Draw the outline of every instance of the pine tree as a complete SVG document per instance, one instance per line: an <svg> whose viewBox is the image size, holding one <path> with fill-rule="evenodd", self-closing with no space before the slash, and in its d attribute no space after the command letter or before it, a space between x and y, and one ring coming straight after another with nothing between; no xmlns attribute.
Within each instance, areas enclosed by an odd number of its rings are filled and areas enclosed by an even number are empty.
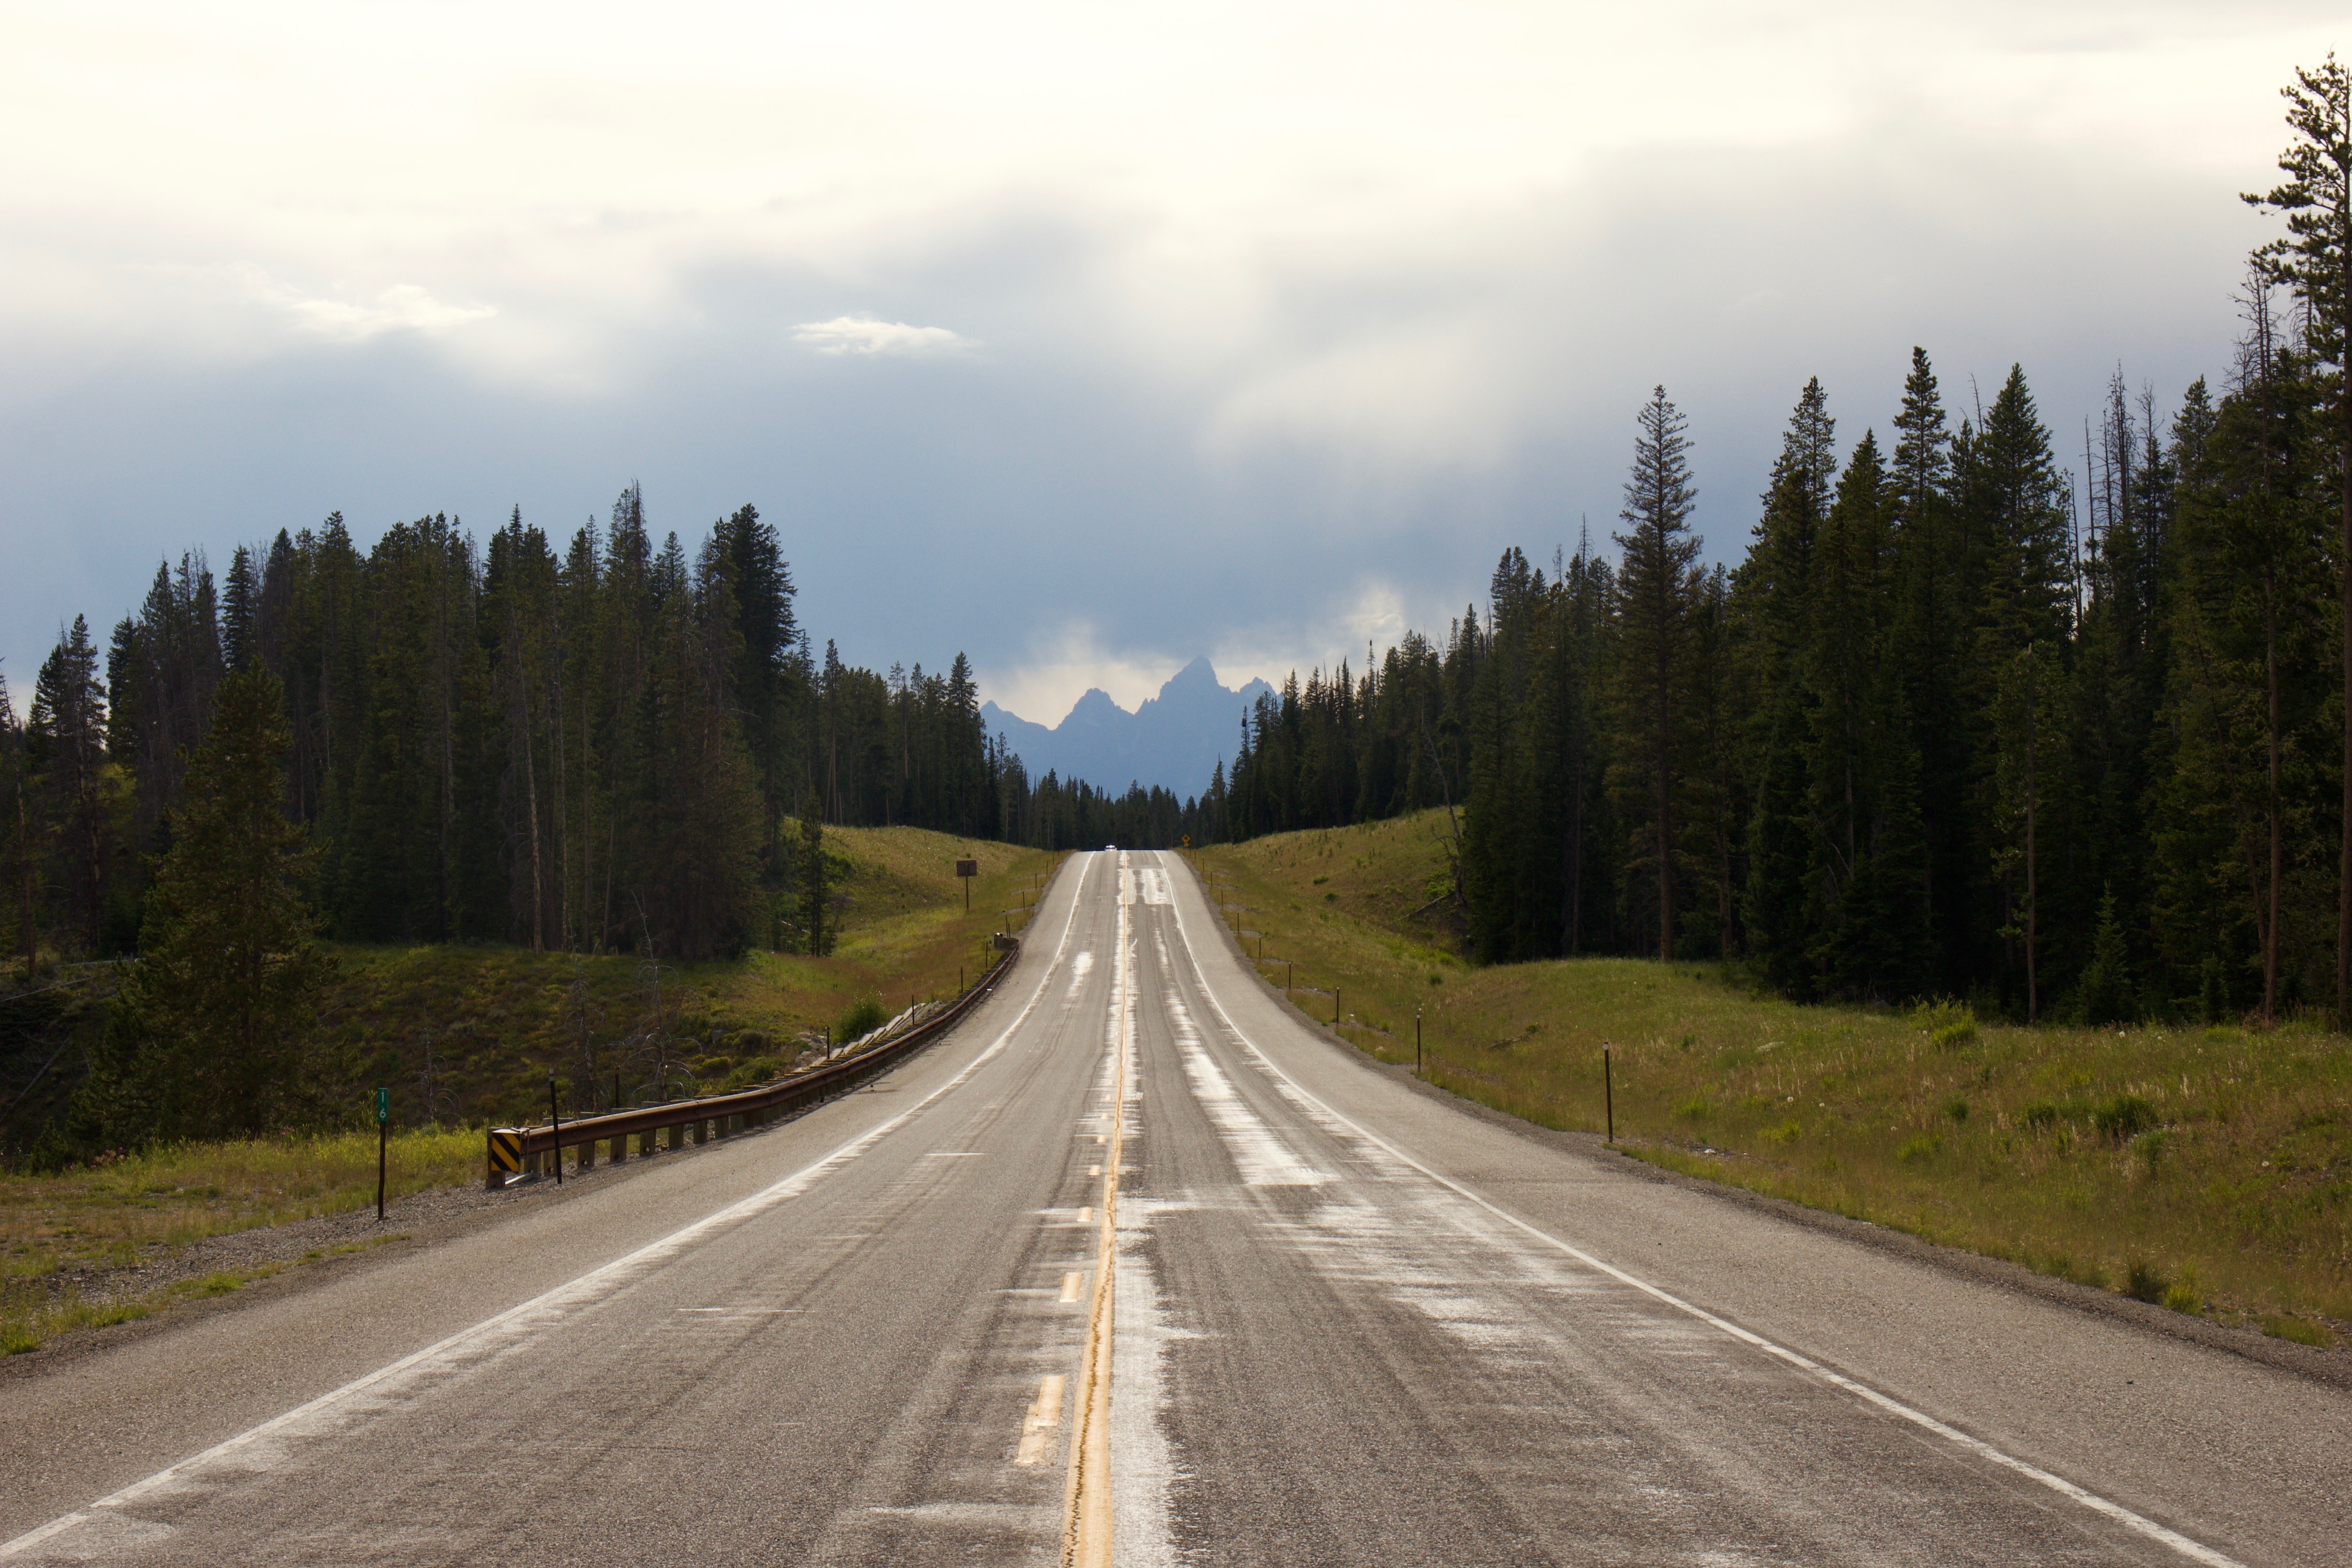
<svg viewBox="0 0 2352 1568"><path fill-rule="evenodd" d="M25 752L54 865L53 880L66 889L71 916L89 951L99 951L107 892L108 835L105 700L86 618L78 615L39 670L26 728Z"/></svg>
<svg viewBox="0 0 2352 1568"><path fill-rule="evenodd" d="M13 846L8 870L9 886L0 900L10 909L16 926L14 950L23 954L26 985L36 977L38 960L38 929L34 895L35 855L26 767L25 737L8 691L5 675L0 673L0 831L7 834Z"/></svg>
<svg viewBox="0 0 2352 1568"><path fill-rule="evenodd" d="M241 543L235 548L222 601L221 647L224 664L229 671L243 670L258 658L257 630L259 590L249 549Z"/></svg>
<svg viewBox="0 0 2352 1568"><path fill-rule="evenodd" d="M1921 829L1925 838L1925 881L1934 947L1947 966L1938 977L1945 990L1962 992L1973 965L1972 847L1969 810L1969 724L1965 698L1967 664L1965 562L1951 494L1952 441L1936 375L1925 349L1914 346L1899 413L1893 422L1897 439L1888 475L1893 485L1895 603L1889 627L1888 660L1902 684L1905 708L1911 715Z"/></svg>
<svg viewBox="0 0 2352 1568"><path fill-rule="evenodd" d="M1620 577L1622 701L1626 717L1626 800L1647 819L1640 858L1654 879L1656 955L1672 960L1675 921L1675 794L1685 762L1691 719L1685 708L1698 540L1687 531L1696 496L1690 480L1685 419L1658 386L1641 412L1635 454L1621 516L1631 531L1613 535L1624 553Z"/></svg>
<svg viewBox="0 0 2352 1568"><path fill-rule="evenodd" d="M2297 69L2295 82L2282 91L2289 105L2286 120L2295 137L2278 162L2287 178L2264 195L2247 195L2246 201L2286 215L2289 234L2256 252L2273 279L2292 287L2307 306L2304 349L2318 364L2334 366L2328 391L2332 392L2340 592L2342 764L2335 996L2339 1019L2352 1009L2352 72L2330 53L2316 70Z"/></svg>
<svg viewBox="0 0 2352 1568"><path fill-rule="evenodd" d="M316 922L299 889L310 870L305 832L281 810L284 759L291 745L280 681L264 670L246 669L223 681L212 731L191 763L184 804L173 814L173 847L155 866L138 963L125 980L93 1079L93 1099L108 1142L152 1136L212 1138L256 1134L282 1125L318 1123L330 1084L316 1049L318 998L334 966L315 941Z"/></svg>

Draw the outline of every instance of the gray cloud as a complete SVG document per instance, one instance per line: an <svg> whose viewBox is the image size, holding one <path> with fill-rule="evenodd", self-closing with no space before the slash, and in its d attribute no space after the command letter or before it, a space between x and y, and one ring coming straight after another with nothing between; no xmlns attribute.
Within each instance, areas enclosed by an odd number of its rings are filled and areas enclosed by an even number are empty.
<svg viewBox="0 0 2352 1568"><path fill-rule="evenodd" d="M659 524L690 534L749 500L782 528L814 630L866 663L974 656L991 693L1019 694L1048 723L1089 679L1130 700L1201 651L1231 680L1338 656L1460 612L1507 543L1538 553L1613 527L1636 404L1659 381L1690 415L1709 553L1736 560L1796 387L1821 374L1848 440L1891 416L1911 343L1930 349L1954 411L2021 360L2064 450L2116 365L2165 400L2225 362L2239 258L2263 230L2233 194L2263 180L2277 122L2267 83L2232 108L2233 161L2138 132L2126 95L2114 124L2057 132L2047 103L2012 123L1967 121L1892 89L1758 139L1662 130L1588 144L1540 179L1463 180L1444 199L1340 201L1328 220L1277 210L1204 225L1115 181L979 180L830 247L783 244L648 207L610 226L626 287L558 270L501 272L492 247L356 282L156 235L186 266L89 261L89 236L53 228L0 269L14 279L78 279L105 310L0 314L15 388L0 395L0 492L15 568L0 584L6 675L23 689L61 617L85 608L101 628L134 604L159 557L201 543L224 565L230 547L341 510L364 542L394 519L446 510L487 528L519 502L526 519L568 533L637 478ZM2042 50L2105 60L2120 10L2095 10Z"/></svg>

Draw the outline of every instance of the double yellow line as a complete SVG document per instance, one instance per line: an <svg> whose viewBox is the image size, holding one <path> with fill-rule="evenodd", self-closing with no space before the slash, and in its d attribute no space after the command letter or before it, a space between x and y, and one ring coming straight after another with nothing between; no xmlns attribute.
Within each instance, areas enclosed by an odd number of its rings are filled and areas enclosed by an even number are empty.
<svg viewBox="0 0 2352 1568"><path fill-rule="evenodd" d="M1129 908L1124 878L1119 889L1116 994L1118 1038L1108 1156L1104 1162L1097 1258L1074 1419L1076 1429L1066 1500L1066 1523L1062 1561L1066 1568L1108 1568L1112 1562L1113 1506L1108 1447L1118 1190L1123 1147L1125 1086L1132 1044Z"/></svg>

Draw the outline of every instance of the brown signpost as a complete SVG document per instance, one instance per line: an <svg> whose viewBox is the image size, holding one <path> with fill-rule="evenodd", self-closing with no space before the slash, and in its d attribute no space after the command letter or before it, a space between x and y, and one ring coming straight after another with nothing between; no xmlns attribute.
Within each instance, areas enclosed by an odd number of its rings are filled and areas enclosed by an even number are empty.
<svg viewBox="0 0 2352 1568"><path fill-rule="evenodd" d="M955 863L955 875L964 880L967 911L970 908L970 880L979 874L977 858L958 858Z"/></svg>

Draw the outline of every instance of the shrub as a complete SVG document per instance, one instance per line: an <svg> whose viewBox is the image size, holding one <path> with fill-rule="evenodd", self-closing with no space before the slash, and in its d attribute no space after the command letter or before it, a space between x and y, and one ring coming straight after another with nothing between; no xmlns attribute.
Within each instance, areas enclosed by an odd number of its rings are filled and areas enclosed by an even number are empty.
<svg viewBox="0 0 2352 1568"><path fill-rule="evenodd" d="M2144 1132L2129 1140L2128 1152L2147 1175L2153 1177L2158 1173L2168 1142L2168 1134L2160 1129Z"/></svg>
<svg viewBox="0 0 2352 1568"><path fill-rule="evenodd" d="M1956 1094L1947 1099L1942 1108L1944 1115L1956 1124L1965 1123L1970 1113L1970 1105L1967 1099Z"/></svg>
<svg viewBox="0 0 2352 1568"><path fill-rule="evenodd" d="M1768 1141L1777 1144L1791 1144L1801 1139L1802 1129L1797 1121L1790 1121L1777 1127L1766 1129L1762 1134Z"/></svg>
<svg viewBox="0 0 2352 1568"><path fill-rule="evenodd" d="M1904 1163L1913 1163L1931 1158L1940 1151L1941 1143L1940 1136L1933 1133L1920 1133L1905 1142L1896 1152L1897 1162Z"/></svg>
<svg viewBox="0 0 2352 1568"><path fill-rule="evenodd" d="M2037 1101L2027 1105L2022 1113L2023 1121L2029 1128L2038 1131L2052 1128L2061 1118L2061 1108L2053 1102Z"/></svg>
<svg viewBox="0 0 2352 1568"><path fill-rule="evenodd" d="M2124 1293L2132 1299L2155 1304L2162 1304L2173 1283L2152 1264L2143 1259L2134 1259L2127 1264Z"/></svg>
<svg viewBox="0 0 2352 1568"><path fill-rule="evenodd" d="M2092 1119L2095 1128L2103 1136L2122 1142L2154 1127L2158 1119L2153 1106L2145 1099L2131 1095L2120 1095L2105 1104L2093 1109Z"/></svg>
<svg viewBox="0 0 2352 1568"><path fill-rule="evenodd" d="M1913 1011L1914 1021L1928 1033L1933 1046L1940 1049L1957 1049L1974 1043L1978 1037L1978 1022L1971 1005L1963 1002L1941 1000L1920 1003Z"/></svg>
<svg viewBox="0 0 2352 1568"><path fill-rule="evenodd" d="M1675 1106L1675 1114L1689 1120L1702 1120L1711 1114L1712 1108L1710 1102L1703 1096L1693 1096Z"/></svg>
<svg viewBox="0 0 2352 1568"><path fill-rule="evenodd" d="M887 1021L888 1016L877 996L869 994L855 1001L836 1020L832 1036L833 1043L838 1045L850 1043L872 1032Z"/></svg>
<svg viewBox="0 0 2352 1568"><path fill-rule="evenodd" d="M2078 987L2074 1008L2080 1022L2092 1027L2128 1020L2134 1014L2126 939L2117 914L2115 896L2111 889L2105 892L2095 933L2091 960L2084 969Z"/></svg>

